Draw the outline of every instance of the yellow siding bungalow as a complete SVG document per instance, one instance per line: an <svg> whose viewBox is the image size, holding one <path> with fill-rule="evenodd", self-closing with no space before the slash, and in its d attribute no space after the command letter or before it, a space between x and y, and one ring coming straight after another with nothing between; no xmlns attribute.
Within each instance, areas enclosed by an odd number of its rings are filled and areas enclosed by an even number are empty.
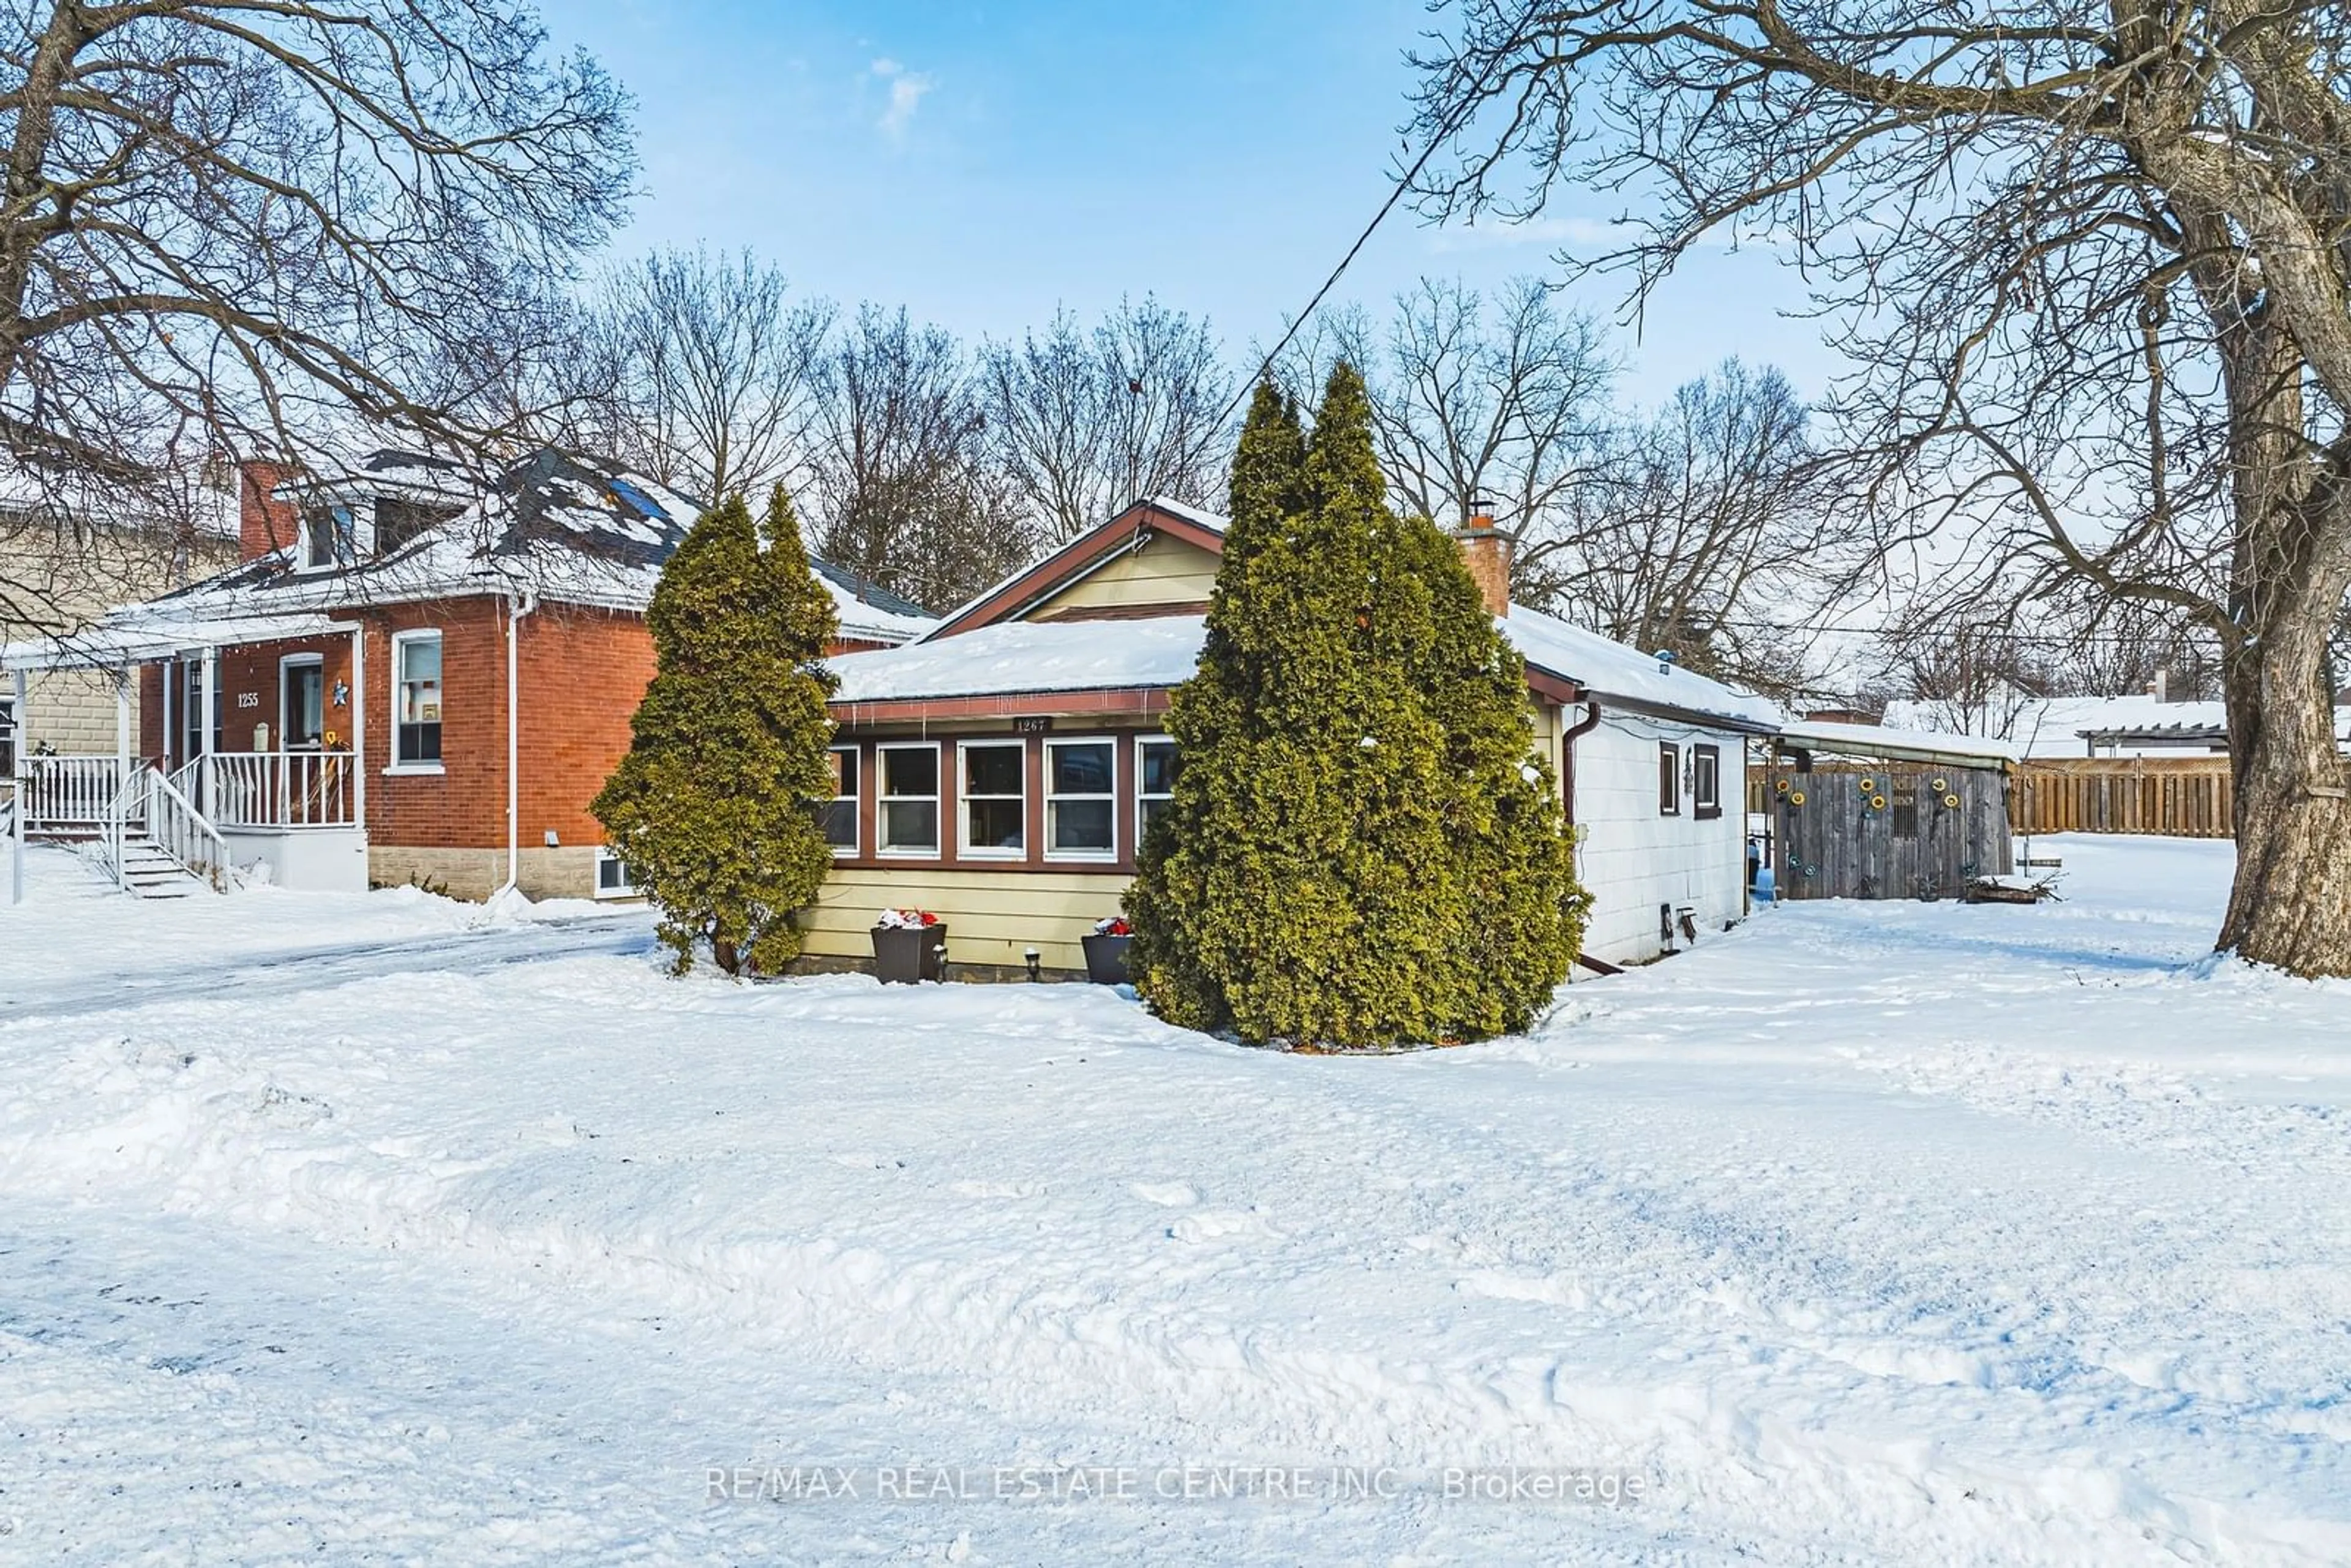
<svg viewBox="0 0 2351 1568"><path fill-rule="evenodd" d="M947 924L949 972L966 978L1065 977L1084 973L1081 938L1119 909L1143 830L1169 796L1176 751L1160 727L1170 690L1194 673L1222 545L1224 519L1173 501L1143 500L960 609L906 646L834 658L837 798L826 819L837 863L807 922L810 967L862 967L871 961L870 929L883 908L923 908ZM1603 969L1663 952L1677 930L1734 920L1744 910L1743 788L1746 737L1771 733L1779 716L1770 705L1507 601L1508 538L1479 517L1458 537L1501 625L1525 656L1534 746L1561 777L1575 816L1576 738L1611 730L1674 737L1640 754L1660 796L1628 806L1612 777L1593 800L1643 818L1637 827L1581 819L1583 854L1608 871L1593 928L1618 933L1586 947L1585 967Z"/></svg>

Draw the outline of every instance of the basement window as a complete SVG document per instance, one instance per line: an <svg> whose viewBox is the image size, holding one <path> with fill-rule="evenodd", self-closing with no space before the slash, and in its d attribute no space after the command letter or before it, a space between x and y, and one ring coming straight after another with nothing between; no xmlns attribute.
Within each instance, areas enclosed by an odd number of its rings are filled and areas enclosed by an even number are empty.
<svg viewBox="0 0 2351 1568"><path fill-rule="evenodd" d="M595 868L595 896L600 899L631 897L637 896L638 891L631 877L626 863L609 848L598 847Z"/></svg>

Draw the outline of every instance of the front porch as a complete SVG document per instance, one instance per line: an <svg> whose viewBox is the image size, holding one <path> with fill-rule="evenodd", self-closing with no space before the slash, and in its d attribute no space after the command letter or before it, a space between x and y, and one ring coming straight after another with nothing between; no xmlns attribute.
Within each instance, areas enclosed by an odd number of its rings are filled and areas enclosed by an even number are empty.
<svg viewBox="0 0 2351 1568"><path fill-rule="evenodd" d="M315 615L153 632L58 639L5 649L17 695L9 745L4 825L19 846L30 840L94 844L107 873L126 891L149 894L227 887L232 873L303 891L363 891L368 884L363 726L352 725L349 748L321 725L325 704L319 674L287 689L277 712L253 727L254 748L231 751L221 747L219 655L229 647L245 653L294 643L315 650L322 638L350 636L349 689L338 695L357 710L364 653L359 628ZM117 749L113 755L47 752L24 695L28 669L97 668L113 675L117 697ZM134 749L131 695L138 670L161 665L159 750ZM283 663L319 672L316 653L295 653Z"/></svg>

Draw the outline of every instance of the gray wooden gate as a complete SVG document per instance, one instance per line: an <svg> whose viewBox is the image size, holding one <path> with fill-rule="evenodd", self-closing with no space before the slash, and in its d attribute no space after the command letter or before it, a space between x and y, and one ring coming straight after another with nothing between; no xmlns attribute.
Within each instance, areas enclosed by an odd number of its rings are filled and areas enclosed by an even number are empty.
<svg viewBox="0 0 2351 1568"><path fill-rule="evenodd" d="M2001 770L1897 763L1886 768L1837 763L1801 770L1783 761L1761 773L1761 807L1772 820L1774 872L1779 897L1929 898L1959 896L1974 877L2007 873L2012 867L2006 779Z"/></svg>

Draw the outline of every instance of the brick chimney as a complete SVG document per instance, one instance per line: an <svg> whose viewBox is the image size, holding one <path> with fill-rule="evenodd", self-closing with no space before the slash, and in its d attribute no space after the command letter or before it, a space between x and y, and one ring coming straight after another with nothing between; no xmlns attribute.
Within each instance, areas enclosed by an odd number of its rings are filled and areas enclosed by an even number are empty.
<svg viewBox="0 0 2351 1568"><path fill-rule="evenodd" d="M298 472L292 465L258 461L245 461L238 464L237 494L240 531L240 559L247 560L295 544L298 532L298 512L293 504L275 499L272 492Z"/></svg>
<svg viewBox="0 0 2351 1568"><path fill-rule="evenodd" d="M1514 550L1513 539L1497 528L1487 503L1472 501L1472 511L1465 527L1454 531L1467 566L1479 589L1488 609L1498 619L1506 618L1510 612L1509 580Z"/></svg>

